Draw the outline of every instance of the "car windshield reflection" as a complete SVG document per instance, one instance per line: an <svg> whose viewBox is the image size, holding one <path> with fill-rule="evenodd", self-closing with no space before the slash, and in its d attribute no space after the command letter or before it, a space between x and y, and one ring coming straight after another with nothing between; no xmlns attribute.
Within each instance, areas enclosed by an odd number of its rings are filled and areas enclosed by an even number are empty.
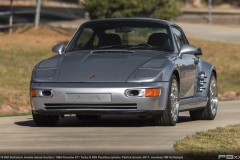
<svg viewBox="0 0 240 160"><path fill-rule="evenodd" d="M167 25L155 22L133 21L126 20L124 21L110 21L112 22L102 21L90 22L82 25L73 38L66 50L67 51L89 50L94 49L135 49L150 50L148 49L155 50L159 50L172 51L173 47L169 28Z"/></svg>

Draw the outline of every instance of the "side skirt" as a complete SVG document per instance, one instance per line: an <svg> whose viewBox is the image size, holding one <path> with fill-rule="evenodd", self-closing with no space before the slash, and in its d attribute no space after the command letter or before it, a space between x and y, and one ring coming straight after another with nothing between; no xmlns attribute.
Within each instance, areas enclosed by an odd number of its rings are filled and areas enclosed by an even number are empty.
<svg viewBox="0 0 240 160"><path fill-rule="evenodd" d="M184 111L195 110L200 108L204 108L207 104L208 100L208 97L190 97L188 98L184 98L180 99L179 104L180 102L180 110L179 110L180 112Z"/></svg>

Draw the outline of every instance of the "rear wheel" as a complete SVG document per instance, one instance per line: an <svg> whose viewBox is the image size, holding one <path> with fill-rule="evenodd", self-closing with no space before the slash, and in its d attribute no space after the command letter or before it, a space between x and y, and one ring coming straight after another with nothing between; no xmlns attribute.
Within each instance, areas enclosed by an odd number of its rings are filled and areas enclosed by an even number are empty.
<svg viewBox="0 0 240 160"><path fill-rule="evenodd" d="M217 111L218 102L217 93L218 95L217 88L217 83L214 72L213 74L212 72L210 82L208 90L208 101L207 105L203 108L199 109L200 110L189 111L191 119L194 120L212 120L216 117Z"/></svg>
<svg viewBox="0 0 240 160"><path fill-rule="evenodd" d="M179 91L178 84L179 84L175 75L172 75L170 82L169 89L167 105L165 110L162 114L154 115L153 116L154 121L156 125L161 126L175 126L178 120L179 108Z"/></svg>
<svg viewBox="0 0 240 160"><path fill-rule="evenodd" d="M44 115L36 114L32 113L33 119L36 125L39 126L54 126L58 123L59 117L58 115Z"/></svg>
<svg viewBox="0 0 240 160"><path fill-rule="evenodd" d="M101 117L101 115L76 115L76 117L80 120L99 120Z"/></svg>

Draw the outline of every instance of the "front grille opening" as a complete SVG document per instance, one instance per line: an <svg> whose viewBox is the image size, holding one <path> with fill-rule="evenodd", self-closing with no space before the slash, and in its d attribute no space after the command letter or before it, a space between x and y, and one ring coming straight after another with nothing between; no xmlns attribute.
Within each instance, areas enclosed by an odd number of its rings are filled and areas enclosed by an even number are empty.
<svg viewBox="0 0 240 160"><path fill-rule="evenodd" d="M62 110L71 109L137 109L137 104L135 103L131 103L133 104L43 104L47 107L45 107L46 110L50 109L48 110L61 109L59 110L64 109Z"/></svg>

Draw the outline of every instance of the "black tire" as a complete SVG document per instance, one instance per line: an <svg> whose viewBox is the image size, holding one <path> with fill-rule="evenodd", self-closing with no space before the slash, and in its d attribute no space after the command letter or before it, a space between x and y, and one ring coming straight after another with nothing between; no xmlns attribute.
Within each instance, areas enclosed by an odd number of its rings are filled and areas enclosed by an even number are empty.
<svg viewBox="0 0 240 160"><path fill-rule="evenodd" d="M36 125L39 126L55 126L57 124L59 119L59 115L44 115L36 114L32 113L33 119Z"/></svg>
<svg viewBox="0 0 240 160"><path fill-rule="evenodd" d="M194 120L211 120L215 119L217 112L217 107L216 109L216 113L214 114L212 113L211 106L211 100L210 93L211 95L210 87L212 78L214 78L217 83L216 78L216 77L214 73L212 73L211 76L210 82L208 88L208 100L209 98L207 105L203 108L197 110L189 111L191 119ZM217 96L217 86L216 88L216 98Z"/></svg>
<svg viewBox="0 0 240 160"><path fill-rule="evenodd" d="M99 120L101 117L101 115L76 115L76 117L80 120Z"/></svg>
<svg viewBox="0 0 240 160"><path fill-rule="evenodd" d="M161 114L153 115L153 119L156 125L159 126L175 126L178 120L179 106L179 83L175 75L172 75L169 86L168 97L167 105L165 111ZM177 88L177 91L175 99L176 104L177 108L175 111L176 111L176 114L175 119L172 115L172 112L171 112L173 108L172 109L171 100L171 93L173 82L177 84L178 85L173 88Z"/></svg>

